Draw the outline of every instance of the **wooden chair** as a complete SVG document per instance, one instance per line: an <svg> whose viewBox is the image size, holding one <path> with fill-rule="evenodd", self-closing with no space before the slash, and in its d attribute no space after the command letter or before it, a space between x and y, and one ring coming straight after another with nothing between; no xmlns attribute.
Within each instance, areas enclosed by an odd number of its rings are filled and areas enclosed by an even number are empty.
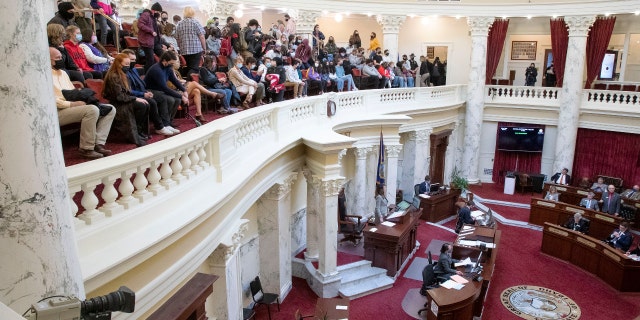
<svg viewBox="0 0 640 320"><path fill-rule="evenodd" d="M362 80L363 78L361 70L356 68L353 68L352 71L352 77L357 88L359 89L363 89L362 86Z"/></svg>
<svg viewBox="0 0 640 320"><path fill-rule="evenodd" d="M136 37L132 37L126 36L124 37L127 48L136 51L140 48L138 40Z"/></svg>
<svg viewBox="0 0 640 320"><path fill-rule="evenodd" d="M623 183L623 179L617 177L613 177L601 175L598 175L597 179L596 180L600 178L603 178L604 182L604 184L609 185L614 185L616 188L616 192L620 192L622 188Z"/></svg>
<svg viewBox="0 0 640 320"><path fill-rule="evenodd" d="M521 173L518 177L519 179L517 186L520 190L523 194L524 193L526 189L530 189L531 193L533 193L533 184L528 174Z"/></svg>
<svg viewBox="0 0 640 320"><path fill-rule="evenodd" d="M338 233L343 234L343 239L340 240L340 243L348 241L352 242L354 246L357 246L359 242L362 238L362 232L366 224L361 222L362 217L358 215L345 215L341 218L338 214ZM357 219L356 223L353 219Z"/></svg>
<svg viewBox="0 0 640 320"><path fill-rule="evenodd" d="M274 293L265 293L262 288L260 280L257 275L254 280L250 282L250 288L253 300L255 304L254 307L262 304L267 306L268 311L269 319L271 319L270 309L270 305L277 302L278 307L278 311L280 311L280 306L279 295Z"/></svg>
<svg viewBox="0 0 640 320"><path fill-rule="evenodd" d="M216 57L217 71L222 72L227 72L229 69L228 65L229 65L227 57L223 55L219 55Z"/></svg>

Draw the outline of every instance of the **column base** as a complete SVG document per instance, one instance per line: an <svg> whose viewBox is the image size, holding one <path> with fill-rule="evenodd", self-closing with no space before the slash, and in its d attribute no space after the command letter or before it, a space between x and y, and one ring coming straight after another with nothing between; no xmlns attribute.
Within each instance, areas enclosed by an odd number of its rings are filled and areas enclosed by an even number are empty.
<svg viewBox="0 0 640 320"><path fill-rule="evenodd" d="M321 274L313 265L311 261L306 261L302 259L293 257L292 262L292 272L293 276L305 279L312 290L320 297L325 298L329 298L338 296L341 283L341 278L337 272L335 274L325 275Z"/></svg>

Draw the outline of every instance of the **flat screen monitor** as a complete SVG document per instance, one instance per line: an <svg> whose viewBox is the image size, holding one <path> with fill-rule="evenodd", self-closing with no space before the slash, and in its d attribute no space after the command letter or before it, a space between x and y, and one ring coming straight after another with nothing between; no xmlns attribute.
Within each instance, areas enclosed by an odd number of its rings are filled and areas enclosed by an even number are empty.
<svg viewBox="0 0 640 320"><path fill-rule="evenodd" d="M430 193L437 192L440 190L440 186L441 187L439 183L434 183L436 184L431 184L430 187L429 193L430 191Z"/></svg>
<svg viewBox="0 0 640 320"><path fill-rule="evenodd" d="M411 205L412 204L404 200L402 201L396 205L396 210L399 211L403 211L408 209Z"/></svg>
<svg viewBox="0 0 640 320"><path fill-rule="evenodd" d="M502 126L498 128L497 147L498 150L507 151L530 152L542 152L544 141L544 128L540 128L523 126Z"/></svg>

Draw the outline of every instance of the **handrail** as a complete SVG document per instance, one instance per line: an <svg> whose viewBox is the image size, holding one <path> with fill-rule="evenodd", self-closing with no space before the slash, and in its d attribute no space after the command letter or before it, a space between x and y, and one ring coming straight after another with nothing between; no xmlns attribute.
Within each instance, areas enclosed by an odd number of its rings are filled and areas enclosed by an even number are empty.
<svg viewBox="0 0 640 320"><path fill-rule="evenodd" d="M107 15L99 12L96 12L96 9L90 8L85 8L81 10L84 12L91 12L92 14L92 19L91 17L93 28L94 33L96 33L95 16L95 14L100 14L115 25L118 27L114 30L114 43L116 47L117 52L120 52L120 46L119 29L121 28L121 24L118 21Z"/></svg>

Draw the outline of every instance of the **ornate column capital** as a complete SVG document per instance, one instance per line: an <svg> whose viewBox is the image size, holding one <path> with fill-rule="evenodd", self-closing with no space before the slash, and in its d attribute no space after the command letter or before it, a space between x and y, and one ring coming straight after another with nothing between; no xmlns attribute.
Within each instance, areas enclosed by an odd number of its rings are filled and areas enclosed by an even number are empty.
<svg viewBox="0 0 640 320"><path fill-rule="evenodd" d="M399 33L400 28L403 23L406 19L406 15L379 15L376 19L378 23L382 26L383 34L390 33Z"/></svg>
<svg viewBox="0 0 640 320"><path fill-rule="evenodd" d="M138 10L148 7L150 0L120 0L118 4L118 8L119 14L123 21L131 22L136 18Z"/></svg>
<svg viewBox="0 0 640 320"><path fill-rule="evenodd" d="M430 139L430 136L433 131L432 129L426 129L422 130L417 130L410 132L409 133L409 138L412 140L416 140L417 142L421 142L426 141Z"/></svg>
<svg viewBox="0 0 640 320"><path fill-rule="evenodd" d="M569 31L569 37L587 37L590 28L595 21L596 17L594 16L565 16L564 20L568 27Z"/></svg>
<svg viewBox="0 0 640 320"><path fill-rule="evenodd" d="M385 145L385 148L387 153L387 157L392 158L390 157L396 158L398 157L400 152L402 149L402 145L398 145L400 144L396 145Z"/></svg>
<svg viewBox="0 0 640 320"><path fill-rule="evenodd" d="M356 159L362 160L366 159L368 152L369 154L372 150L372 147L355 147L357 148L353 148L354 152L355 156L356 154Z"/></svg>
<svg viewBox="0 0 640 320"><path fill-rule="evenodd" d="M281 199L290 192L293 184L297 179L298 174L294 172L280 182L273 185L265 194L265 198L273 200L277 200Z"/></svg>
<svg viewBox="0 0 640 320"><path fill-rule="evenodd" d="M311 34L316 23L317 23L317 18L321 17L320 16L320 11L300 10L299 9L298 14L296 21L296 25L298 33Z"/></svg>
<svg viewBox="0 0 640 320"><path fill-rule="evenodd" d="M320 187L320 196L323 197L337 196L339 193L340 189L343 185L344 181L344 178L335 178L337 179L322 180L321 179L319 183Z"/></svg>
<svg viewBox="0 0 640 320"><path fill-rule="evenodd" d="M205 3L210 3L204 8L208 7L208 9L214 9L211 11L207 11L211 17L212 15L219 16L221 21L224 21L228 16L232 16L234 12L237 8L237 4L228 2L213 0L206 0L200 4L201 10L202 10L204 2Z"/></svg>
<svg viewBox="0 0 640 320"><path fill-rule="evenodd" d="M240 245L245 233L248 229L248 220L244 220L238 227L236 231L231 234L230 238L226 241L221 242L217 248L213 252L209 257L209 262L211 266L221 265L219 264L225 263L233 256Z"/></svg>
<svg viewBox="0 0 640 320"><path fill-rule="evenodd" d="M467 17L467 23L469 27L472 36L482 36L487 37L490 29L496 17Z"/></svg>

